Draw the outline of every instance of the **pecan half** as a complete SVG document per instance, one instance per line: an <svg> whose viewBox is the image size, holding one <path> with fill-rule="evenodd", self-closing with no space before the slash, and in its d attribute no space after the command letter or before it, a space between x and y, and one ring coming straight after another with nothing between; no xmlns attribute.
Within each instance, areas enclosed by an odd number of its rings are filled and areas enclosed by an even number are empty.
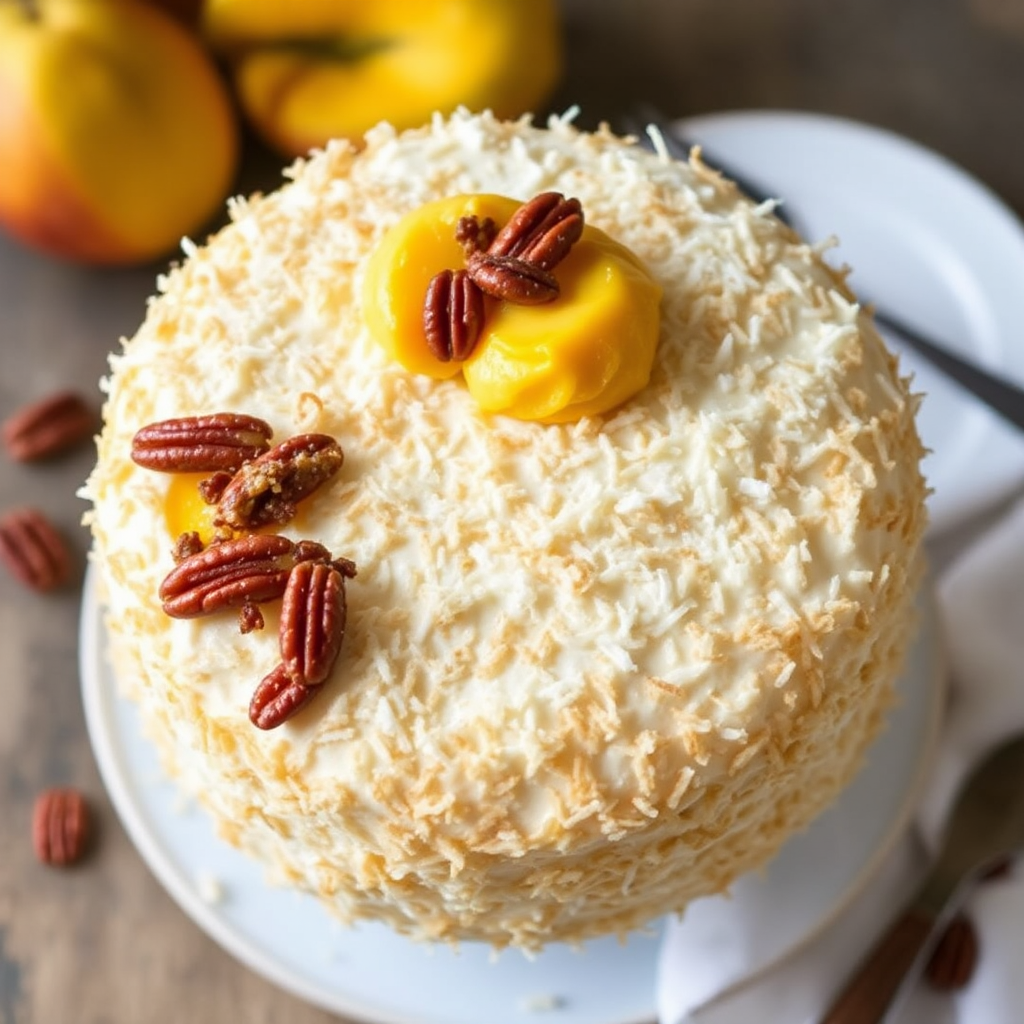
<svg viewBox="0 0 1024 1024"><path fill-rule="evenodd" d="M492 218L486 217L482 221L475 215L468 215L460 218L458 222L455 234L456 241L461 245L467 258L477 251L486 251L494 241L496 234L496 226Z"/></svg>
<svg viewBox="0 0 1024 1024"><path fill-rule="evenodd" d="M20 582L36 590L45 591L54 589L67 581L71 575L72 561L70 551L59 533L45 514L34 508L27 507L11 510L0 517L0 559Z"/></svg>
<svg viewBox="0 0 1024 1024"><path fill-rule="evenodd" d="M222 609L272 600L282 596L285 592L292 563L293 542L284 536L264 534L246 536L218 543L185 558L164 578L159 591L165 613L174 618L191 618L213 613Z"/></svg>
<svg viewBox="0 0 1024 1024"><path fill-rule="evenodd" d="M96 425L96 414L79 394L71 391L61 391L22 407L10 416L3 424L2 435L8 454L17 461L28 461L48 457L64 451L91 436Z"/></svg>
<svg viewBox="0 0 1024 1024"><path fill-rule="evenodd" d="M925 968L925 977L931 987L946 992L962 989L970 982L977 964L979 953L979 941L975 927L969 918L959 912L945 928Z"/></svg>
<svg viewBox="0 0 1024 1024"><path fill-rule="evenodd" d="M328 676L339 654L344 637L346 617L346 595L343 575L333 565L308 561L297 564L289 577L282 605L279 636L282 661L291 679L307 687L321 684Z"/></svg>
<svg viewBox="0 0 1024 1024"><path fill-rule="evenodd" d="M535 264L513 256L497 255L489 252L475 254L469 259L467 273L480 290L493 297L522 305L537 305L553 301L559 294L559 284L550 272Z"/></svg>
<svg viewBox="0 0 1024 1024"><path fill-rule="evenodd" d="M433 355L442 362L465 360L474 350L483 327L484 311L483 294L466 270L446 270L434 275L428 286L423 315L423 324L426 341Z"/></svg>
<svg viewBox="0 0 1024 1024"><path fill-rule="evenodd" d="M272 429L265 421L245 414L222 412L209 415L169 419L144 426L134 435L131 451L133 461L146 468L166 472L235 471L268 450Z"/></svg>
<svg viewBox="0 0 1024 1024"><path fill-rule="evenodd" d="M566 199L560 192L544 192L521 206L494 239L487 251L490 255L515 257L534 264L544 270L550 271L567 255L572 246L582 235L584 221L581 203L576 199Z"/></svg>
<svg viewBox="0 0 1024 1024"><path fill-rule="evenodd" d="M295 516L297 503L330 479L341 467L344 457L340 445L330 436L322 434L303 434L288 439L238 470L217 501L214 525L238 531L246 531L272 524L283 524Z"/></svg>
<svg viewBox="0 0 1024 1024"><path fill-rule="evenodd" d="M260 729L269 730L281 725L299 711L319 690L321 686L308 686L294 680L282 662L260 682L251 699L249 709L249 716L252 723Z"/></svg>
<svg viewBox="0 0 1024 1024"><path fill-rule="evenodd" d="M67 866L80 859L85 851L88 839L88 809L83 796L78 790L70 788L51 788L39 794L34 805L32 825L32 840L36 856L42 863L57 866Z"/></svg>

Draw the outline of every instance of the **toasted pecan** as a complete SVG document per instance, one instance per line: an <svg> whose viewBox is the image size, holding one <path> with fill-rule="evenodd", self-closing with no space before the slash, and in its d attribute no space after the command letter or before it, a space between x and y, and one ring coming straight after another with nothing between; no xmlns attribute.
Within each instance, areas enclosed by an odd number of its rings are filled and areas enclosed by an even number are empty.
<svg viewBox="0 0 1024 1024"><path fill-rule="evenodd" d="M199 472L236 471L268 450L273 429L264 421L256 417L233 412L220 412L212 414L168 419L144 426L134 435L131 451L132 460L145 468L166 472Z"/></svg>

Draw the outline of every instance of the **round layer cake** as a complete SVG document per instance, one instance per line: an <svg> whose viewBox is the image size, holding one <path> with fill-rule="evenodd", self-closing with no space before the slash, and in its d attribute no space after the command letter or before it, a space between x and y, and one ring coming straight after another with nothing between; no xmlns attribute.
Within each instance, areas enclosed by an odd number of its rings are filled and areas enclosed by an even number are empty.
<svg viewBox="0 0 1024 1024"><path fill-rule="evenodd" d="M140 330L113 359L97 466L86 488L114 664L170 774L208 807L224 837L267 864L274 879L317 893L343 920L378 919L414 936L530 946L627 930L727 886L768 859L847 785L883 723L911 636L925 515L915 397L841 275L775 217L694 158L687 164L556 118L545 128L462 112L407 134L377 127L360 148L341 141L297 164L279 192L231 204L231 223L166 276ZM579 199L587 223L628 249L661 289L659 334L647 383L611 410L558 424L484 411L459 375L438 379L403 367L369 329L367 269L391 229L427 202L482 193L524 202L549 189ZM259 605L265 625L243 633L234 609L183 620L164 613L160 595L177 537L197 515L177 477L133 462L134 435L154 422L227 412L261 418L278 441L301 434L330 435L344 450L344 465L275 530L351 560L344 645L312 701L274 730L255 728L248 714L254 690L281 660L280 601Z"/></svg>

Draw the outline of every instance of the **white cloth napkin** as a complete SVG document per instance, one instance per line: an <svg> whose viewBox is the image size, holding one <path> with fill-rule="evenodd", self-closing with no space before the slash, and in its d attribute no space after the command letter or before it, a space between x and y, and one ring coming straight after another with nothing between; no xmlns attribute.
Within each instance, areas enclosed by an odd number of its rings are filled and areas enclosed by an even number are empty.
<svg viewBox="0 0 1024 1024"><path fill-rule="evenodd" d="M765 953L755 945L771 939L745 928L742 901L702 901L701 914L668 923L660 951L657 998L659 1024L816 1024L852 968L889 922L920 879L927 860L924 850L934 847L955 794L967 772L985 752L1015 731L1024 730L1024 501L1020 502L945 570L937 585L940 620L948 652L951 677L950 698L936 762L913 831L895 848L856 902L811 943L759 977L745 979L745 965L766 961ZM900 1024L1018 1024L1024 1017L1024 864L1019 863L1005 878L986 882L969 900L967 910L980 932L981 957L970 985L954 996L943 996L920 985L901 1009Z"/></svg>

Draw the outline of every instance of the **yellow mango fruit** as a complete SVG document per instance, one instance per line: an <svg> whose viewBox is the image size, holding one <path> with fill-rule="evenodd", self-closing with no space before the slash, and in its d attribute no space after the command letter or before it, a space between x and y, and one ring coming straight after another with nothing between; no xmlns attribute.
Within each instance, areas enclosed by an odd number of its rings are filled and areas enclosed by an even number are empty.
<svg viewBox="0 0 1024 1024"><path fill-rule="evenodd" d="M357 138L382 119L401 129L421 126L436 112L449 113L460 105L475 110L491 109L498 117L512 117L533 110L547 97L561 72L562 58L560 28L555 0L262 0L207 0L202 19L206 36L232 66L240 104L259 133L273 146L287 155L300 155L334 137Z"/></svg>
<svg viewBox="0 0 1024 1024"><path fill-rule="evenodd" d="M225 199L233 179L238 153L237 127L227 91L198 41L164 11L135 0L25 0L21 3L0 3L0 224L25 242L61 257L95 263L128 264L149 260L171 251L184 235L201 227Z"/></svg>

